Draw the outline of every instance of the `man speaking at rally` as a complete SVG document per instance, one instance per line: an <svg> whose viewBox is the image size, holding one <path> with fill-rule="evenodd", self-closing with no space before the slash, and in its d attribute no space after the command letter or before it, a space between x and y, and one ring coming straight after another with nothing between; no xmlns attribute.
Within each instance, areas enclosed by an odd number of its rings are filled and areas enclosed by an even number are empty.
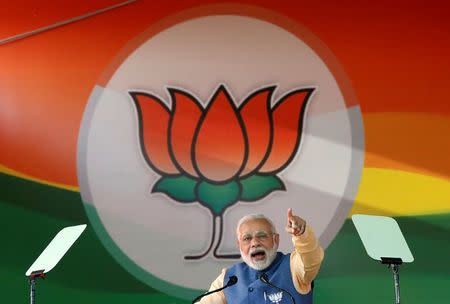
<svg viewBox="0 0 450 304"><path fill-rule="evenodd" d="M292 253L286 254L277 251L279 244L279 235L271 220L263 215L257 214L247 215L239 221L236 229L238 244L243 262L234 265L227 269L223 269L221 273L213 282L210 287L210 291L223 288L226 283L229 287L203 297L200 303L205 304L214 304L273 303L282 304L286 303L307 304L312 303L312 282L318 272L324 256L324 252L315 236L311 227L300 217L293 214L292 209L287 210L287 223L285 229L292 237L293 247Z"/></svg>

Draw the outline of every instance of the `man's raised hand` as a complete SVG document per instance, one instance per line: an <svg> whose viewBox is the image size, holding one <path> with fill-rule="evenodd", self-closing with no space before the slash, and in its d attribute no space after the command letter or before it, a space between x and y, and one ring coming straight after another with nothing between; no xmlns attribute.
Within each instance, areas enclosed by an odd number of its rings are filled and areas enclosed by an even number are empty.
<svg viewBox="0 0 450 304"><path fill-rule="evenodd" d="M291 209L290 207L287 211L287 223L285 228L286 232L293 235L298 236L304 233L306 226L306 221L300 217L293 214Z"/></svg>

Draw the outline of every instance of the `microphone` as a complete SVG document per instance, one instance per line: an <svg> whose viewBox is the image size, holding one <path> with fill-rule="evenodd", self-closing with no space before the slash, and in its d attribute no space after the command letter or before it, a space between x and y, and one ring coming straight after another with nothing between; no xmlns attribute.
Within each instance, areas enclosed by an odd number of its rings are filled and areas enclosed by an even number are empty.
<svg viewBox="0 0 450 304"><path fill-rule="evenodd" d="M272 287L288 294L291 299L292 303L295 304L295 300L291 293L290 293L286 290L274 285L271 283L269 281L268 277L266 273L264 273L260 275L260 280L264 283Z"/></svg>
<svg viewBox="0 0 450 304"><path fill-rule="evenodd" d="M226 288L234 285L237 283L238 279L235 275L231 276L230 276L228 281L223 287L210 291L207 292L195 298L192 302L192 304L196 303L197 302L202 298L213 293L218 292Z"/></svg>

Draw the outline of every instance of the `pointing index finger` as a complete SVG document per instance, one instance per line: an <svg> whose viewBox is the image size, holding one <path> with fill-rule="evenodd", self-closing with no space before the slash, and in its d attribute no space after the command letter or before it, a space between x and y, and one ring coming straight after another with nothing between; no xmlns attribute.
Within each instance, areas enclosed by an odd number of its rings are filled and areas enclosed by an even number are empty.
<svg viewBox="0 0 450 304"><path fill-rule="evenodd" d="M290 226L291 224L292 216L293 218L292 209L290 208L288 208L287 213L287 225Z"/></svg>

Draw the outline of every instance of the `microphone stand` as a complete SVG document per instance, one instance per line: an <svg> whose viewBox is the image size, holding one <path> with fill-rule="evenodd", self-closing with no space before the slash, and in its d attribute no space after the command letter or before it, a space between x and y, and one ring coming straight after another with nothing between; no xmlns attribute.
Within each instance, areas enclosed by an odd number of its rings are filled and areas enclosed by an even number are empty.
<svg viewBox="0 0 450 304"><path fill-rule="evenodd" d="M210 291L207 292L195 298L192 302L192 304L196 303L197 302L202 298L213 293L218 292L226 288L236 284L238 280L236 276L232 275L234 276L229 277L227 284L220 288Z"/></svg>
<svg viewBox="0 0 450 304"><path fill-rule="evenodd" d="M264 274L261 274L260 279L262 282L276 289L286 293L288 294L293 304L295 304L296 303L294 298L291 293L290 293L286 290L277 286L276 286L269 282L268 277L266 273L262 273Z"/></svg>

